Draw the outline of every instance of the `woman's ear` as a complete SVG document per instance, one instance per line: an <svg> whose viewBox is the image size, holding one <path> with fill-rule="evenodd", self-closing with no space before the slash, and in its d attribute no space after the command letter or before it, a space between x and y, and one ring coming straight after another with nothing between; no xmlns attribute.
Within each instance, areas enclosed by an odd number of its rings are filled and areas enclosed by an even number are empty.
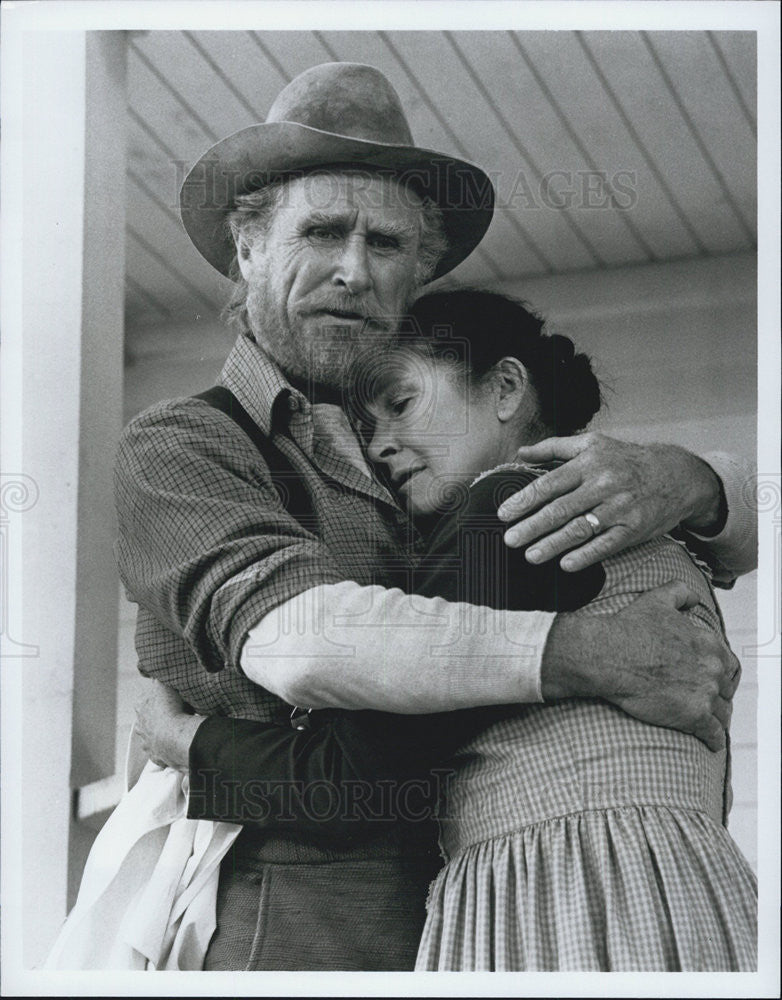
<svg viewBox="0 0 782 1000"><path fill-rule="evenodd" d="M503 422L510 420L518 411L526 394L529 383L529 379L526 367L517 359L513 357L507 357L500 360L494 367L497 415L499 420Z"/></svg>

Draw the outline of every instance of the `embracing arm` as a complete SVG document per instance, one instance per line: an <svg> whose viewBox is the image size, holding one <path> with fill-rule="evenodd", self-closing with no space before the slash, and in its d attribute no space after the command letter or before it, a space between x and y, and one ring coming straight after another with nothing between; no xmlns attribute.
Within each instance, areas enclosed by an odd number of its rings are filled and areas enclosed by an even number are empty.
<svg viewBox="0 0 782 1000"><path fill-rule="evenodd" d="M539 700L540 657L553 616L540 612L519 612L509 624L495 611L491 635L480 634L483 609L438 599L426 602L380 586L362 586L346 581L346 575L325 545L285 510L273 485L270 472L254 445L229 417L196 399L160 404L131 423L123 435L116 468L120 574L131 597L190 645L206 670L241 669L251 678L289 703L425 713L488 704ZM417 667L407 675L382 669L365 643L371 630L376 641L393 643L395 659L403 649L415 654ZM348 643L328 641L331 628L347 618L353 627ZM336 664L347 657L357 669L341 674ZM337 698L317 699L320 683ZM450 670L452 655L462 664L456 673Z"/></svg>
<svg viewBox="0 0 782 1000"><path fill-rule="evenodd" d="M206 670L241 669L252 679L292 704L314 707L374 708L395 712L427 713L484 705L541 700L541 663L545 681L558 693L604 695L605 657L599 654L607 630L617 636L611 669L621 673L625 646L635 649L635 675L627 670L622 690L653 685L660 659L652 625L626 609L598 627L593 637L584 634L596 623L562 624L548 638L554 615L544 612L504 612L347 582L328 549L284 510L256 448L227 416L194 399L162 404L132 423L123 437L117 469L120 573L131 596L187 642ZM713 695L715 677L732 674L732 664L711 652L693 650L692 627L672 609L662 608L669 618L669 658L676 667L689 658L687 677L666 676L671 698L680 697L685 726L696 729L712 718L702 702ZM698 698L692 698L691 676L706 678ZM641 717L654 723L660 715L652 704ZM643 676L643 656L648 650L650 658Z"/></svg>
<svg viewBox="0 0 782 1000"><path fill-rule="evenodd" d="M752 501L755 472L753 463L720 453L710 454L706 461L677 446L664 444L640 446L592 433L565 438L553 438L519 450L519 459L533 464L558 460L565 462L504 503L499 514L508 523L524 518L507 531L506 542L515 547L529 546L528 559L541 562L566 553L560 564L569 571L577 570L655 536L678 527L694 539L693 548L712 565L715 583L725 586L757 564L757 517ZM597 516L602 527L596 538L582 515L591 512Z"/></svg>
<svg viewBox="0 0 782 1000"><path fill-rule="evenodd" d="M398 821L400 803L407 803L419 819L431 815L449 771L441 766L461 743L493 720L489 711L478 710L444 715L403 716L374 712L322 711L302 717L295 727L219 716L206 717L190 714L181 698L167 686L153 681L136 709L136 733L145 752L156 763L189 772L188 818L248 823L268 829L291 829L344 842L376 832L378 823ZM413 805L409 791L415 791L419 800Z"/></svg>

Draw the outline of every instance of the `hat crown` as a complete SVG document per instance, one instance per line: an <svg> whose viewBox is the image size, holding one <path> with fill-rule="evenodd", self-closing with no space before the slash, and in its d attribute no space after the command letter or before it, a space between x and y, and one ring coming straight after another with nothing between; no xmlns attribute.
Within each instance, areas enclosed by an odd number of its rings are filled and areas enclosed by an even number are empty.
<svg viewBox="0 0 782 1000"><path fill-rule="evenodd" d="M386 77L374 67L357 63L326 63L308 69L292 80L276 98L267 116L266 123L293 122L319 130L366 141L395 145L413 146L414 142L398 96Z"/></svg>

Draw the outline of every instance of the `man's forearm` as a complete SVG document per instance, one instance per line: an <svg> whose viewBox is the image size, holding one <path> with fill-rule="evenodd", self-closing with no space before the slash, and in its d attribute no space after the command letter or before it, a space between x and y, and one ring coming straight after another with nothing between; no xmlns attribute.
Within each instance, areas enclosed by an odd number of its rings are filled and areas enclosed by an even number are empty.
<svg viewBox="0 0 782 1000"><path fill-rule="evenodd" d="M375 709L405 714L440 712L485 705L541 701L540 662L554 615L543 612L509 612L406 594L401 591L347 583L316 587L278 607L249 632L241 657L242 669L249 678L290 703L311 708Z"/></svg>

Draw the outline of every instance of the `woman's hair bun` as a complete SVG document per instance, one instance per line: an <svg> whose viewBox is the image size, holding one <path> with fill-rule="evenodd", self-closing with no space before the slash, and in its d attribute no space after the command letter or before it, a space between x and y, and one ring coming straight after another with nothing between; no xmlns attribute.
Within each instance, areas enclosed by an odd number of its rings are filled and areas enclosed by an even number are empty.
<svg viewBox="0 0 782 1000"><path fill-rule="evenodd" d="M540 402L541 416L544 423L551 427L556 435L565 436L584 429L601 407L602 400L599 382L593 371L590 358L582 353L576 353L573 342L568 337L557 334L548 336L544 334L539 341L540 357L536 359L537 363L529 365Z"/></svg>
<svg viewBox="0 0 782 1000"><path fill-rule="evenodd" d="M562 364L566 364L573 360L575 351L574 343L568 337L558 334L548 335L544 335L544 340L548 340L549 345L556 363Z"/></svg>

